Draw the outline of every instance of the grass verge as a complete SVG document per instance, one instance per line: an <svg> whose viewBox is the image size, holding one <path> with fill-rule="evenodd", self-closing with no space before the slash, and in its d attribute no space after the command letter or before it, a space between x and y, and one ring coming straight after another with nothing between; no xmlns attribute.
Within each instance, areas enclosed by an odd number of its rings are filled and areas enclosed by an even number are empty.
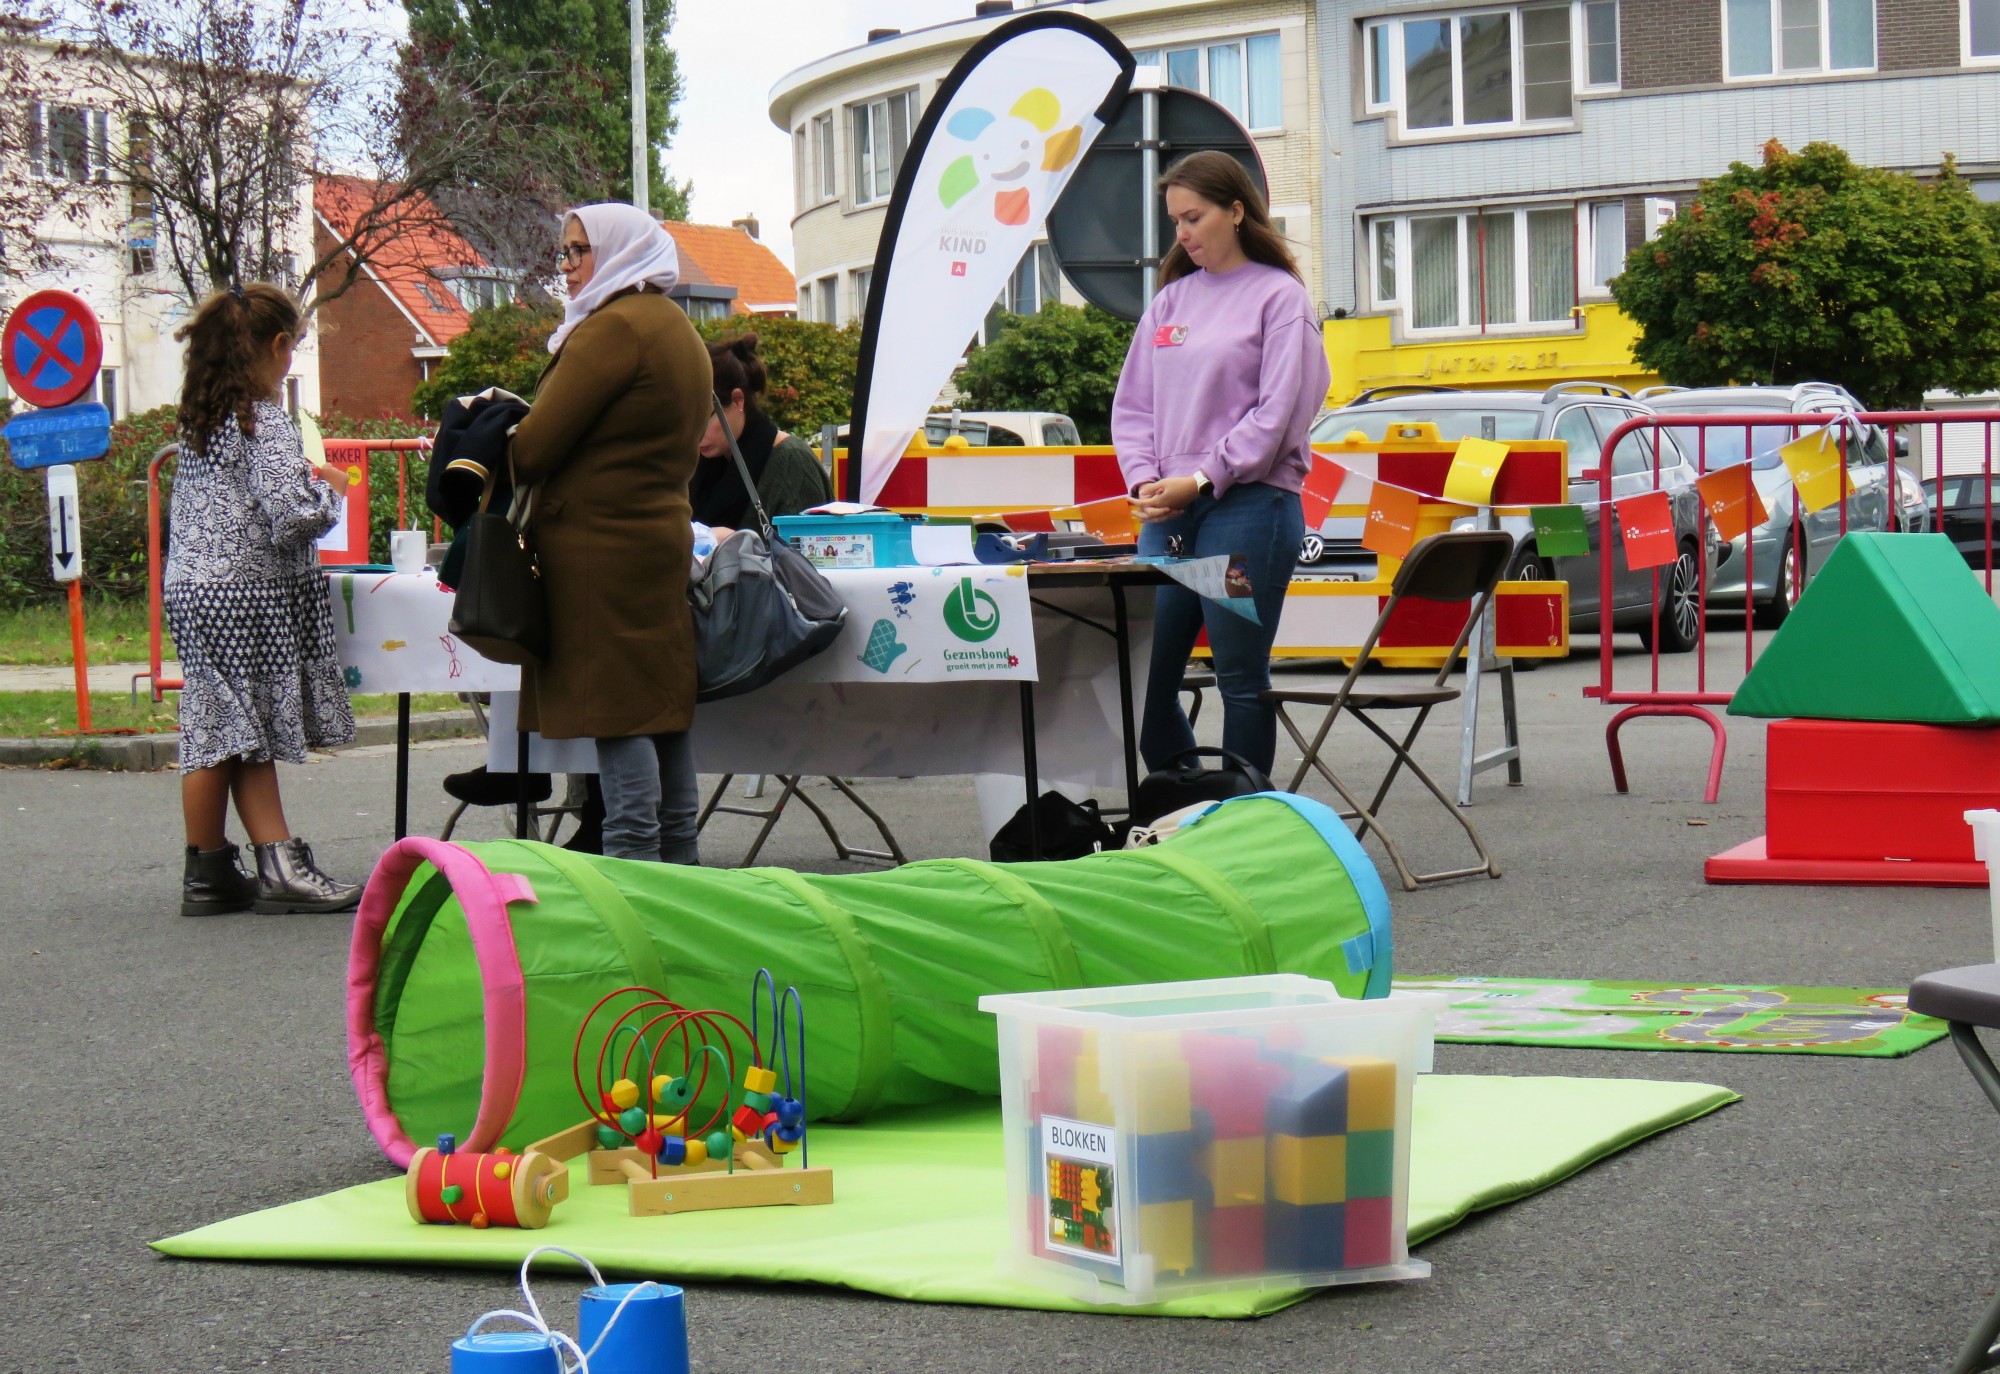
<svg viewBox="0 0 2000 1374"><path fill-rule="evenodd" d="M77 725L75 697L72 692L36 691L32 692L0 692L0 737L13 739L53 737L73 732ZM90 697L93 729L147 733L172 732L178 728L175 697L156 705L142 696L136 706L125 693L93 693ZM397 708L395 695L357 695L351 699L356 717L394 717ZM433 712L463 709L463 704L452 694L417 694L412 697L412 712Z"/></svg>
<svg viewBox="0 0 2000 1374"><path fill-rule="evenodd" d="M69 618L67 602L40 602L0 608L0 665L67 665L72 661ZM92 663L142 662L148 654L148 608L146 602L86 597L84 611L86 646ZM170 660L175 656L171 638L163 632L163 659Z"/></svg>

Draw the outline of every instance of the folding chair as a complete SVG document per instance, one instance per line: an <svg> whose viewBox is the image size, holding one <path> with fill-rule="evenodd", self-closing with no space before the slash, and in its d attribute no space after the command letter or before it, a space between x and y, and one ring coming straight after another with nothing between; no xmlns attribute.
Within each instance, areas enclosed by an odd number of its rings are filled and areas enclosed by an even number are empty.
<svg viewBox="0 0 2000 1374"><path fill-rule="evenodd" d="M1979 964L1922 975L1910 985L1907 1007L1912 1012L1944 1019L1963 1062L1990 1103L2000 1111L2000 1074L1978 1037L1976 1028L2000 1029L2000 964ZM2000 1299L1990 1304L1964 1343L1947 1374L1970 1374L2000 1365L2000 1351L1994 1344L2000 1333Z"/></svg>
<svg viewBox="0 0 2000 1374"><path fill-rule="evenodd" d="M751 867L763 845L793 797L806 807L818 822L842 861L865 860L901 865L908 860L884 819L839 776L824 779L872 823L888 848L880 850L851 846L843 839L829 814L801 789L802 777L795 775L775 775L782 787L776 799L766 808L723 804L724 793L736 775L722 775L697 818L697 833L704 831L711 817L718 813L761 819L763 823L738 867ZM746 796L753 800L762 796L762 777L758 777Z"/></svg>
<svg viewBox="0 0 2000 1374"><path fill-rule="evenodd" d="M1480 874L1502 876L1466 815L1416 761L1409 751L1434 708L1460 698L1461 692L1445 684L1502 578L1514 541L1505 531L1462 531L1431 535L1414 545L1394 578L1388 599L1337 692L1270 688L1262 696L1276 704L1278 719L1302 753L1301 763L1285 789L1296 792L1310 770L1324 778L1348 806L1342 818L1359 821L1358 838L1373 830L1380 838L1405 888ZM1451 651L1430 686L1414 690L1361 688L1358 683L1386 626L1405 599L1466 606L1464 621ZM1419 874L1412 871L1378 814L1398 774L1407 767L1464 830L1480 860L1480 864ZM1326 762L1322 750L1332 726L1344 714L1351 715L1391 749L1392 763L1366 806ZM1323 707L1326 712L1309 742L1292 718L1287 707ZM1414 711L1416 716L1399 740L1374 719L1374 712Z"/></svg>

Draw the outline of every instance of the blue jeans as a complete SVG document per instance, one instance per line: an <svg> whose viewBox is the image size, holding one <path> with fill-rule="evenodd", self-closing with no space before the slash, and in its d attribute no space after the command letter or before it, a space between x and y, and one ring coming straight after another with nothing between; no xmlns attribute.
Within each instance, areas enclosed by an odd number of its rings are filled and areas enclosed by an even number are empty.
<svg viewBox="0 0 2000 1374"><path fill-rule="evenodd" d="M599 780L604 799L603 852L606 856L699 865L695 826L700 799L688 734L679 733L596 740Z"/></svg>
<svg viewBox="0 0 2000 1374"><path fill-rule="evenodd" d="M1240 555L1244 558L1261 624L1255 624L1175 584L1157 589L1154 635L1139 747L1150 769L1162 768L1197 743L1179 699L1179 686L1198 635L1205 625L1224 712L1223 747L1269 774L1275 760L1276 710L1260 696L1270 686L1269 655L1304 533L1300 495L1264 484L1235 486L1219 499L1205 493L1173 520L1141 527L1138 548L1142 555L1170 553L1170 540L1179 535L1181 556Z"/></svg>

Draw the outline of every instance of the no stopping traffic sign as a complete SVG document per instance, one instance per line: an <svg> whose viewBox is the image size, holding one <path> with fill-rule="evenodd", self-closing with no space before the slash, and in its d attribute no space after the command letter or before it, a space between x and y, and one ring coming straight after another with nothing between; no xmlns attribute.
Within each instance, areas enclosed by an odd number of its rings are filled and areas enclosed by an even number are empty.
<svg viewBox="0 0 2000 1374"><path fill-rule="evenodd" d="M56 289L32 293L13 310L0 334L0 369L17 394L32 405L45 408L65 405L91 390L103 357L103 335L93 310L77 295Z"/></svg>

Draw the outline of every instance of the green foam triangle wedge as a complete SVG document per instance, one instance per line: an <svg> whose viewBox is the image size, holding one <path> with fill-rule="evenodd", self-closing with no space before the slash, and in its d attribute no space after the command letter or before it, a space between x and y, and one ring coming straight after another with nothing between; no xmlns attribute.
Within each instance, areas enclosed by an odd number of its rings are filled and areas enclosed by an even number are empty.
<svg viewBox="0 0 2000 1374"><path fill-rule="evenodd" d="M1944 535L1853 533L1842 539L1736 692L1728 708L1731 715L1938 724L2000 724L2000 610Z"/></svg>

